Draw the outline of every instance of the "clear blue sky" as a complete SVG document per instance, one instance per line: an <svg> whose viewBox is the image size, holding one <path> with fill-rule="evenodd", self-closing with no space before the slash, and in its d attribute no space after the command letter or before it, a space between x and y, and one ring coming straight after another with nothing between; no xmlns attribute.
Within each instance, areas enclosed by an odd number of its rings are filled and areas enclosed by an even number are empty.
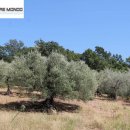
<svg viewBox="0 0 130 130"><path fill-rule="evenodd" d="M0 19L0 45L6 42L10 39L15 39L22 40L26 46L34 46L34 41L40 39L40 38L46 41L50 41L52 40L57 42L61 45L76 52L82 53L85 49L89 48L94 49L95 46L103 46L106 50L123 55L124 58L130 56L130 0L25 0L25 17L23 20L19 19Z"/></svg>

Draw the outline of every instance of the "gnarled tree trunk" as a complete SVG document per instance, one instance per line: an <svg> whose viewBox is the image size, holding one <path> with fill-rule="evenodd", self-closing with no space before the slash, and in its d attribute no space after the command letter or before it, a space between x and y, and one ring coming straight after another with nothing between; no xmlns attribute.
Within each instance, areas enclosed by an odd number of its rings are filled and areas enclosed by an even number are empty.
<svg viewBox="0 0 130 130"><path fill-rule="evenodd" d="M12 95L12 93L10 89L9 80L9 79L8 77L6 81L7 85L7 90L6 95Z"/></svg>

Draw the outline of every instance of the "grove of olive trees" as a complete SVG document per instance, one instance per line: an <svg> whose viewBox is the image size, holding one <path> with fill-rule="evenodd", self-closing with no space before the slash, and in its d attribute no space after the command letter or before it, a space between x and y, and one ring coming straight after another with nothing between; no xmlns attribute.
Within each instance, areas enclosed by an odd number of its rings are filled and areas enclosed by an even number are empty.
<svg viewBox="0 0 130 130"><path fill-rule="evenodd" d="M7 63L1 60L0 63L1 67L0 69L1 83L2 83L8 86L17 86L26 88L28 90L36 90L43 93L44 98L45 98L49 100L49 104L53 105L53 100L55 97L68 98L72 98L84 100L88 100L94 98L94 95L97 87L96 80L95 72L88 67L83 61L76 61L68 62L66 57L60 54L56 53L52 53L47 57L41 56L41 54L36 51L35 51L27 54L28 55L23 55L19 57L18 56L14 58L14 59L11 63ZM7 81L8 78L8 83Z"/></svg>
<svg viewBox="0 0 130 130"><path fill-rule="evenodd" d="M64 99L78 99L83 101L93 99L96 93L100 93L100 95L106 95L110 98L115 99L119 96L123 98L129 98L130 94L130 76L129 65L124 61L120 55L113 55L109 52L105 51L102 47L96 47L95 52L90 49L86 50L83 54L77 54L72 51L66 50L54 42L45 42L41 40L36 42L36 47L30 48L26 48L22 42L15 40L11 40L11 42L0 48L0 53L1 57L0 64L0 86L6 86L8 95L12 94L11 89L16 86L22 88L26 89L26 90L31 92L36 91L42 93L42 97L47 101L50 106L53 106L54 100L56 97Z"/></svg>

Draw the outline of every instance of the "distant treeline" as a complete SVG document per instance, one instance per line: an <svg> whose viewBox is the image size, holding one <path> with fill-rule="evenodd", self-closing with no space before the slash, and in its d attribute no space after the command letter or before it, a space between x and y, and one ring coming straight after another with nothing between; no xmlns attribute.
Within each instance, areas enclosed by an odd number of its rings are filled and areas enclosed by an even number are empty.
<svg viewBox="0 0 130 130"><path fill-rule="evenodd" d="M41 53L42 56L46 56L48 57L52 52L56 52L66 56L68 61L77 61L81 60L83 61L92 69L99 71L106 69L106 68L111 69L123 71L127 71L130 67L130 57L129 57L124 60L121 55L117 54L112 54L112 53L107 51L102 47L97 46L96 45L95 50L90 49L86 49L82 54L76 53L75 52L68 49L66 49L58 44L57 42L52 41L46 42L42 40L35 41L35 46L33 47L26 47L22 41L20 41L13 39L15 40L10 40L2 46L0 46L0 60L2 60L2 59L7 62L12 62L15 56L19 56L27 54L29 52L31 52L37 50Z"/></svg>

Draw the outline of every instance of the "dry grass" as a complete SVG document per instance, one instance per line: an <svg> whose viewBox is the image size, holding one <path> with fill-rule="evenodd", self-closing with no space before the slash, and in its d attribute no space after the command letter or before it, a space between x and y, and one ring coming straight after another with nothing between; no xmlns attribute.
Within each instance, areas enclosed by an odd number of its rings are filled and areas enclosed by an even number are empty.
<svg viewBox="0 0 130 130"><path fill-rule="evenodd" d="M72 100L74 101L63 101L67 103L72 103L81 106L82 109L77 113L75 113L61 112L56 114L50 115L48 115L44 113L19 113L14 119L15 115L19 112L15 111L0 111L0 130L130 130L130 108L129 103L126 103L122 101L112 101L106 100L97 99L85 103L81 101ZM30 99L26 98L19 98L15 96L14 97L4 96L0 95L0 104L3 104L8 103L13 101L28 100Z"/></svg>

